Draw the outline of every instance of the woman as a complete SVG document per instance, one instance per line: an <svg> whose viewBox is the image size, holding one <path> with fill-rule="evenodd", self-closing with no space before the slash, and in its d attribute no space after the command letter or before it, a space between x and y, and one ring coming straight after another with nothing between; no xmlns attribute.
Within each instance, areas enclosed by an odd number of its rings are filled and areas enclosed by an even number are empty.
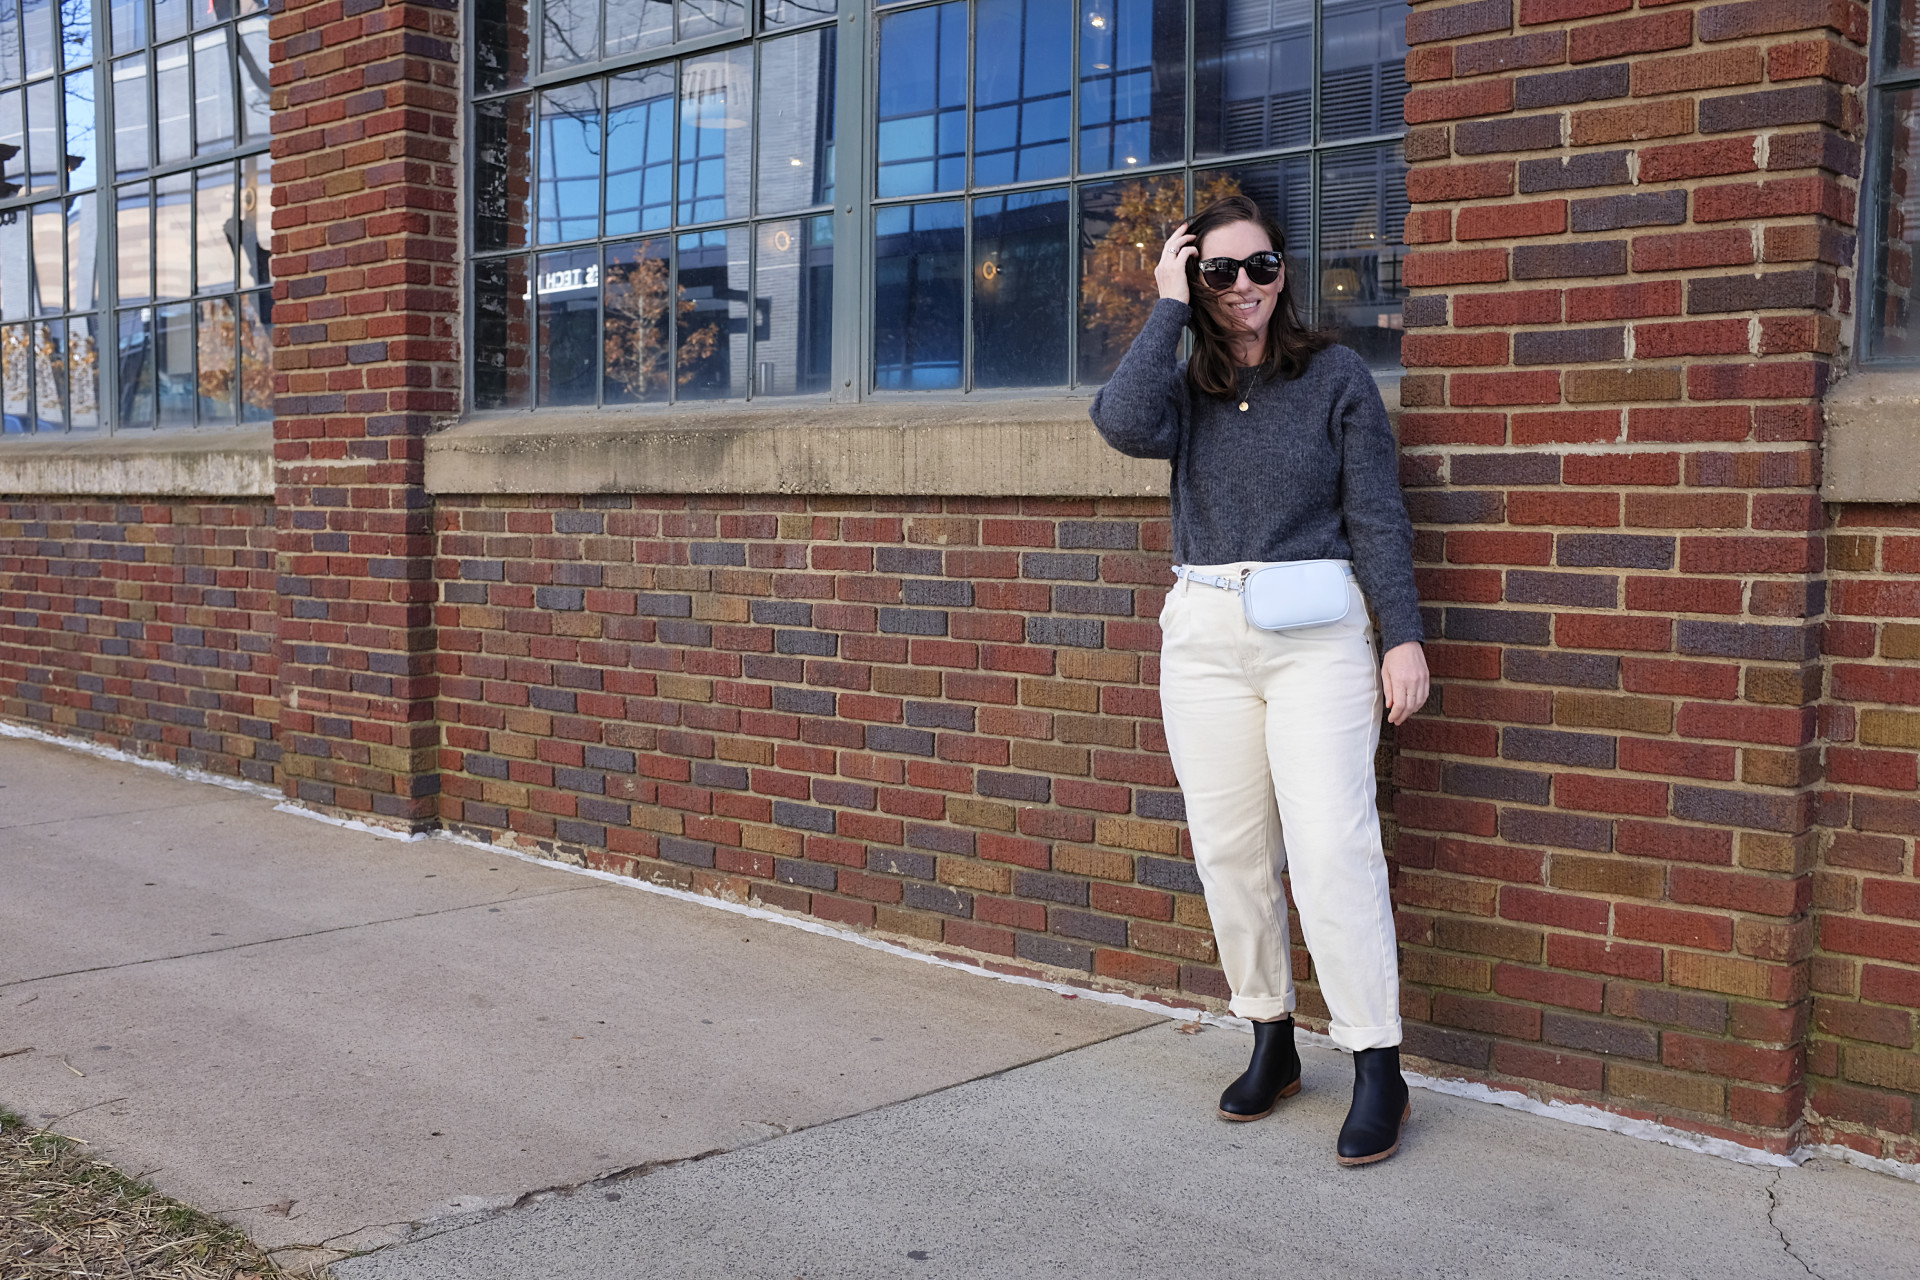
<svg viewBox="0 0 1920 1280"><path fill-rule="evenodd" d="M1227 1120L1258 1120L1299 1089L1300 1063L1292 1041L1295 1000L1281 869L1288 866L1305 937L1330 1015L1330 1037L1355 1058L1355 1094L1336 1149L1341 1165L1371 1164L1395 1153L1410 1105L1401 1071L1396 940L1375 798L1374 764L1382 705L1396 726L1421 708L1429 689L1411 555L1412 534L1398 485L1396 445L1374 380L1358 355L1303 327L1293 312L1279 228L1247 197L1232 196L1210 204L1169 238L1155 270L1160 300L1091 410L1103 438L1126 455L1169 459L1176 582L1163 606L1161 696L1168 747L1184 796L1197 865L1236 1013L1254 1021L1251 1065L1222 1094L1218 1113ZM1246 621L1239 592L1244 572L1269 562L1332 560L1348 566L1348 613L1339 621L1283 631L1259 630ZM1367 604L1379 618L1385 658L1376 665ZM1191 360L1175 363L1183 326L1195 334Z"/></svg>

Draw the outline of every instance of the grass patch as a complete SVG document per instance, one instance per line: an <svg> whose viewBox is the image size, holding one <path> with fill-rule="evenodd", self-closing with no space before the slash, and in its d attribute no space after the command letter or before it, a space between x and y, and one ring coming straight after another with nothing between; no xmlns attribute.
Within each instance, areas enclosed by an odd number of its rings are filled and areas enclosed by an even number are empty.
<svg viewBox="0 0 1920 1280"><path fill-rule="evenodd" d="M86 1155L83 1144L30 1126L19 1116L0 1107L0 1276L8 1280L139 1277L143 1280L308 1280L324 1276L324 1272L290 1272L278 1267L233 1226L158 1194L152 1187Z"/></svg>

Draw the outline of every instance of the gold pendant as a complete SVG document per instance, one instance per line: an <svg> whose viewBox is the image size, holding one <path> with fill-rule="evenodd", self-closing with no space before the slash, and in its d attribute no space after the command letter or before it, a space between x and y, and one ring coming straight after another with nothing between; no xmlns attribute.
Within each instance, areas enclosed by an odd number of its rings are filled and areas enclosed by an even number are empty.
<svg viewBox="0 0 1920 1280"><path fill-rule="evenodd" d="M1249 407L1248 402L1243 400L1238 407L1239 411L1244 412L1248 411Z"/></svg>

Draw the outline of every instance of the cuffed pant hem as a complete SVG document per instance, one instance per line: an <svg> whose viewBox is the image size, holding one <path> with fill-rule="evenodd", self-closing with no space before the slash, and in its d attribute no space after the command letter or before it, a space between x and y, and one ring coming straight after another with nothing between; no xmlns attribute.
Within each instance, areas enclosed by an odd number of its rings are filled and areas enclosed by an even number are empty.
<svg viewBox="0 0 1920 1280"><path fill-rule="evenodd" d="M1397 1020L1390 1024L1374 1027L1330 1027L1329 1035L1336 1045L1349 1052L1397 1046L1402 1042L1402 1023Z"/></svg>
<svg viewBox="0 0 1920 1280"><path fill-rule="evenodd" d="M1255 1021L1277 1020L1289 1016L1294 1012L1295 1000L1290 997L1244 997L1234 996L1229 1004L1229 1010L1233 1015Z"/></svg>

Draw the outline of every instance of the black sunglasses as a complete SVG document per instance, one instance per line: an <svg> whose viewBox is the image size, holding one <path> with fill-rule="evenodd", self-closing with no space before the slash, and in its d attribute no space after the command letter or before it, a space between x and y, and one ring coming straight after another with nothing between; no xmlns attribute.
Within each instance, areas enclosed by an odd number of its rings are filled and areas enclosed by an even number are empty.
<svg viewBox="0 0 1920 1280"><path fill-rule="evenodd" d="M1244 259L1218 257L1201 260L1197 265L1199 276L1211 290L1226 291L1236 284L1240 271L1244 268L1251 283L1258 286L1270 285L1280 276L1284 259L1279 251L1269 250L1251 255Z"/></svg>

